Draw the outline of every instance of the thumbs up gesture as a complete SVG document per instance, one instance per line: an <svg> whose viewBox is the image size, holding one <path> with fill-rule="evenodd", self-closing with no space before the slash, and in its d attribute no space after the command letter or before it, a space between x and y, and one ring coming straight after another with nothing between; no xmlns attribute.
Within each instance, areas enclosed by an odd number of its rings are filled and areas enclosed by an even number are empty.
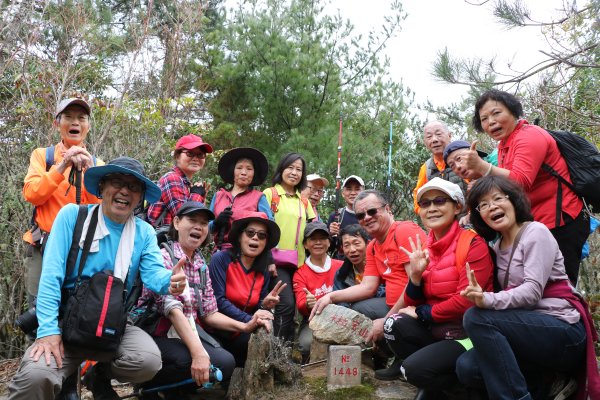
<svg viewBox="0 0 600 400"><path fill-rule="evenodd" d="M187 281L185 273L183 266L185 265L186 259L185 257L182 257L172 270L172 275L170 280L169 293L172 295L180 295L186 287Z"/></svg>
<svg viewBox="0 0 600 400"><path fill-rule="evenodd" d="M316 303L316 299L314 295L305 287L303 289L306 295L306 303L307 307L309 310L313 308Z"/></svg>

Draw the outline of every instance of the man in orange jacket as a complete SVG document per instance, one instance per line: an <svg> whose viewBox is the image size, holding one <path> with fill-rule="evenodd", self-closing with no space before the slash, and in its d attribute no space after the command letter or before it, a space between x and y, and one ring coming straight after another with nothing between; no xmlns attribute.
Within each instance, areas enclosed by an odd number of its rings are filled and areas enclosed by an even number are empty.
<svg viewBox="0 0 600 400"><path fill-rule="evenodd" d="M53 147L35 149L31 156L27 175L24 180L23 194L26 201L32 203L35 208L32 223L32 228L24 234L23 238L28 244L25 260L27 292L30 302L37 296L38 286L41 273L42 261L42 251L45 240L60 209L68 203L76 203L76 190L69 181L69 177L73 168L83 170L95 164L103 165L103 161L97 160L85 149L85 140L90 128L90 118L91 106L82 98L68 98L61 101L58 105L54 116L53 127L60 133L61 141ZM99 199L85 190L82 179L81 186L81 204L98 203Z"/></svg>

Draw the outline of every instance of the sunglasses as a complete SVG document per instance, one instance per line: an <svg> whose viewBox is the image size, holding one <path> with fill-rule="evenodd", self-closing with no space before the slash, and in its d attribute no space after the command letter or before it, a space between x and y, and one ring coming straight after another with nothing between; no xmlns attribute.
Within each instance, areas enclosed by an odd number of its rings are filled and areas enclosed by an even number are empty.
<svg viewBox="0 0 600 400"><path fill-rule="evenodd" d="M204 159L206 158L206 154L202 152L193 152L189 150L185 150L181 152L191 159L195 157L199 159Z"/></svg>
<svg viewBox="0 0 600 400"><path fill-rule="evenodd" d="M368 209L364 212L359 212L355 214L357 219L357 220L361 221L362 220L368 215L372 217L378 214L378 210L383 208L387 206L387 204L386 204L381 205L381 206Z"/></svg>
<svg viewBox="0 0 600 400"><path fill-rule="evenodd" d="M447 197L443 197L439 196L441 197L436 197L432 199L425 199L418 202L419 207L425 209L429 207L433 204L436 206L441 206L445 204L445 203L449 201L453 201L453 200Z"/></svg>
<svg viewBox="0 0 600 400"><path fill-rule="evenodd" d="M117 189L121 189L125 187L132 192L137 193L141 193L144 189L145 185L141 182L137 181L131 182L125 182L124 180L117 178L108 178L107 181L111 186Z"/></svg>
<svg viewBox="0 0 600 400"><path fill-rule="evenodd" d="M244 232L248 238L252 238L255 236L257 236L259 240L265 240L268 238L268 234L266 232L254 230L255 229L247 228L249 229L245 229Z"/></svg>

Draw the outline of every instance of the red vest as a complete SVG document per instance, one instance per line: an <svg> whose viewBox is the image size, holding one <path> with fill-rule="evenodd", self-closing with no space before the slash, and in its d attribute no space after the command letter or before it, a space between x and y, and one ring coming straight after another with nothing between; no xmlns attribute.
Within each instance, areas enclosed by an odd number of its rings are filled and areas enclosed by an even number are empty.
<svg viewBox="0 0 600 400"><path fill-rule="evenodd" d="M222 188L215 194L214 213L216 217L227 207L231 207L233 213L232 216L232 220L238 219L243 214L248 211L258 211L258 204L260 199L264 194L260 191L252 189L238 194L233 199L231 192ZM229 228L225 233L223 243L229 243L228 238Z"/></svg>

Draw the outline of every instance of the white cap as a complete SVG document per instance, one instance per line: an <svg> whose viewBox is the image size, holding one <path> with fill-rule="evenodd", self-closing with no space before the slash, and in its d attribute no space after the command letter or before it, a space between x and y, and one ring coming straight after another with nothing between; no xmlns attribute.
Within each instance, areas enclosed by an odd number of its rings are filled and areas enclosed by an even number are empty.
<svg viewBox="0 0 600 400"><path fill-rule="evenodd" d="M68 106L73 105L77 105L81 106L85 110L88 115L91 113L91 108L88 102L81 98L66 98L68 99L63 99L58 105L55 114L55 118L65 110Z"/></svg>
<svg viewBox="0 0 600 400"><path fill-rule="evenodd" d="M342 187L345 187L348 182L352 180L356 180L360 185L362 187L366 186L365 185L363 179L356 175L350 175L343 180Z"/></svg>
<svg viewBox="0 0 600 400"><path fill-rule="evenodd" d="M438 177L435 177L420 188L417 193L417 203L426 192L433 190L438 190L443 192L449 196L450 198L463 206L465 205L465 200L464 195L460 187L456 184Z"/></svg>
<svg viewBox="0 0 600 400"><path fill-rule="evenodd" d="M317 174L308 174L306 178L308 182L320 181L321 183L324 187L329 185L329 181L325 178Z"/></svg>

